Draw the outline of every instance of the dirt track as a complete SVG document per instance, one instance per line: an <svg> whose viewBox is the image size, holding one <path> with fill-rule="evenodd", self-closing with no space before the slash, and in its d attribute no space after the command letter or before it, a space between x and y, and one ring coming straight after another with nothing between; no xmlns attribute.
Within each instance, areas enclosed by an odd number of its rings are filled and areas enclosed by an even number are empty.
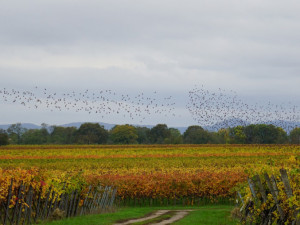
<svg viewBox="0 0 300 225"><path fill-rule="evenodd" d="M167 225L179 220L186 216L191 210L159 210L150 215L145 217L135 219L131 219L124 222L113 224L116 225L129 225L138 222L146 221L152 219L156 218L171 211L176 212L172 217L165 220L163 220L157 223L152 223L152 225Z"/></svg>

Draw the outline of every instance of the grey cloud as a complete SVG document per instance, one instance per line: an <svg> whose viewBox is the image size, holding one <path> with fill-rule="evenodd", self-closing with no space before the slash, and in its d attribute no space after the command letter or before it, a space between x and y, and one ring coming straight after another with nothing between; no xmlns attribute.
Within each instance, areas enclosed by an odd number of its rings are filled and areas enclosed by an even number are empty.
<svg viewBox="0 0 300 225"><path fill-rule="evenodd" d="M0 73L2 85L9 86L29 87L35 83L57 89L68 87L73 88L84 86L92 88L105 87L132 92L157 89L165 94L170 93L179 99L179 105L185 105L186 97L182 98L196 84L204 84L209 88L222 87L239 91L241 95L253 95L253 99L273 96L273 101L283 94L283 99L300 94L295 87L299 84L300 60L300 2L291 0L286 1L272 0L253 1L191 0L187 1L167 0L140 1L126 0L110 1L84 0L31 0L25 1L11 0L1 2L0 13Z"/></svg>

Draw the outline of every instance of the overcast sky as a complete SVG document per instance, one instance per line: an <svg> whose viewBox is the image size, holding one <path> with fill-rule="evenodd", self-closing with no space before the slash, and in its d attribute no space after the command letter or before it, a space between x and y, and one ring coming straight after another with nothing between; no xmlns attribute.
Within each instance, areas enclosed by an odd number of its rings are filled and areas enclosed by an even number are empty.
<svg viewBox="0 0 300 225"><path fill-rule="evenodd" d="M35 86L48 88L54 92L59 91L110 89L120 93L129 93L133 95L144 91L148 93L156 91L163 97L172 95L176 102L176 111L179 116L169 117L150 116L144 120L144 124L154 124L164 122L171 126L186 126L194 123L187 109L188 93L196 85L203 85L211 91L220 88L236 91L241 97L253 102L264 100L279 103L289 100L299 106L300 87L300 2L289 0L206 0L185 1L169 0L136 1L131 0L109 1L95 0L1 0L0 8L0 88L32 90ZM139 123L126 118L120 118L115 115L102 119L94 115L65 111L52 113L46 110L30 110L18 105L8 104L0 99L0 123L31 122L38 124L45 122L49 124L60 124L79 121L95 121L113 123Z"/></svg>

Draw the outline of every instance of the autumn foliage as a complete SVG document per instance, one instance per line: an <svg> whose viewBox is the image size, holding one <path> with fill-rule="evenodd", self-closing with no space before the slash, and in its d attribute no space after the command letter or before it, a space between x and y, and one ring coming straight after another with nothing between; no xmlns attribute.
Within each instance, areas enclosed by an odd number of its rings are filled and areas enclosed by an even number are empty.
<svg viewBox="0 0 300 225"><path fill-rule="evenodd" d="M77 188L85 190L91 184L113 185L118 188L117 198L125 201L131 199L140 200L149 199L161 201L165 199L172 201L188 198L191 205L195 199L204 198L214 200L222 198L229 198L233 196L236 189L246 180L247 176L257 173L263 170L272 173L282 167L292 170L299 167L300 146L276 145L144 145L122 145L118 146L96 145L75 145L71 146L55 145L42 146L6 146L0 148L0 202L4 201L10 181L13 177L15 188L23 181L27 185L31 184L35 190L45 190L51 186L59 193L65 191L71 191ZM65 184L66 189L62 190Z"/></svg>

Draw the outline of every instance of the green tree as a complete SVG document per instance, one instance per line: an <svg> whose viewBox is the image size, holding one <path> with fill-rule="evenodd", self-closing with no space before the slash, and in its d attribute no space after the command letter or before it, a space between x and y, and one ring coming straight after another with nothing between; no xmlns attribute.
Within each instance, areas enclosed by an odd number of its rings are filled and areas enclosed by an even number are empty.
<svg viewBox="0 0 300 225"><path fill-rule="evenodd" d="M284 144L288 143L288 136L286 132L283 128L279 127L275 128L277 129L277 135L276 144Z"/></svg>
<svg viewBox="0 0 300 225"><path fill-rule="evenodd" d="M225 129L223 128L221 129L216 132L210 132L210 143L217 144L223 144L228 143L230 142L229 137L229 129Z"/></svg>
<svg viewBox="0 0 300 225"><path fill-rule="evenodd" d="M41 125L42 128L38 131L40 131L40 138L42 143L47 143L49 140L49 134L48 130L49 128L47 124L43 123Z"/></svg>
<svg viewBox="0 0 300 225"><path fill-rule="evenodd" d="M221 128L218 132L218 136L220 137L221 141L220 143L229 143L229 129L227 128L225 129L224 127L222 130Z"/></svg>
<svg viewBox="0 0 300 225"><path fill-rule="evenodd" d="M75 141L75 136L77 129L76 127L65 127L53 126L52 129L52 131L50 135L50 142L54 144L73 144Z"/></svg>
<svg viewBox="0 0 300 225"><path fill-rule="evenodd" d="M0 146L3 145L8 145L9 143L9 138L7 133L2 129L0 129Z"/></svg>
<svg viewBox="0 0 300 225"><path fill-rule="evenodd" d="M277 135L277 131L275 126L274 125L258 124L254 126L254 138L253 143L260 144L269 144L276 143Z"/></svg>
<svg viewBox="0 0 300 225"><path fill-rule="evenodd" d="M236 126L238 127L229 128L229 137L230 143L241 144L245 144L246 142L246 136L244 131L245 127L241 126Z"/></svg>
<svg viewBox="0 0 300 225"><path fill-rule="evenodd" d="M258 125L254 125L253 133L254 137L252 142L249 143L262 144L274 144L285 143L287 140L287 135L285 131L282 128L278 127L273 126L275 125L269 124L271 125L263 124L256 124Z"/></svg>
<svg viewBox="0 0 300 225"><path fill-rule="evenodd" d="M158 124L152 128L151 129L149 133L149 138L151 142L152 143L159 144L163 144L165 139L168 138L170 138L171 134L169 129L168 128L166 124Z"/></svg>
<svg viewBox="0 0 300 225"><path fill-rule="evenodd" d="M179 144L183 143L183 139L181 134L179 130L174 128L169 128L170 133L170 137L165 139L164 142L166 144Z"/></svg>
<svg viewBox="0 0 300 225"><path fill-rule="evenodd" d="M110 137L114 144L136 144L137 142L138 137L136 128L133 126L127 124L125 125L116 125L110 132Z"/></svg>
<svg viewBox="0 0 300 225"><path fill-rule="evenodd" d="M200 126L196 125L192 125L194 126L189 126L186 131L185 131L183 135L183 139L184 143L189 144L205 144L209 142L210 138L209 132L205 130Z"/></svg>
<svg viewBox="0 0 300 225"><path fill-rule="evenodd" d="M289 135L290 143L293 144L300 144L300 128L297 127L295 128L291 131Z"/></svg>
<svg viewBox="0 0 300 225"><path fill-rule="evenodd" d="M98 123L83 123L77 131L75 136L75 141L80 144L103 144L107 142L108 138L108 131L104 129L104 127L99 125Z"/></svg>
<svg viewBox="0 0 300 225"><path fill-rule="evenodd" d="M150 142L149 138L150 130L149 128L145 127L136 127L137 135L138 135L137 142L140 144L149 144Z"/></svg>
<svg viewBox="0 0 300 225"><path fill-rule="evenodd" d="M252 144L280 144L287 143L288 140L286 132L281 128L279 127L275 127L274 125L270 124L252 124L245 127L240 126L233 128L230 129L230 135L232 139L232 143L238 143L243 144L241 143Z"/></svg>
<svg viewBox="0 0 300 225"><path fill-rule="evenodd" d="M249 125L244 128L244 132L246 137L244 138L246 139L245 143L251 144L256 142L254 141L258 138L256 137L257 135L257 131L256 127L257 125L252 124L250 125Z"/></svg>
<svg viewBox="0 0 300 225"><path fill-rule="evenodd" d="M7 132L9 136L10 142L13 144L21 144L22 140L22 136L25 131L26 131L26 129L22 127L21 123L16 123L18 124L12 124L7 130Z"/></svg>
<svg viewBox="0 0 300 225"><path fill-rule="evenodd" d="M30 129L25 131L22 136L22 144L46 144L48 142L48 138L49 134L47 130L44 128L40 129Z"/></svg>

